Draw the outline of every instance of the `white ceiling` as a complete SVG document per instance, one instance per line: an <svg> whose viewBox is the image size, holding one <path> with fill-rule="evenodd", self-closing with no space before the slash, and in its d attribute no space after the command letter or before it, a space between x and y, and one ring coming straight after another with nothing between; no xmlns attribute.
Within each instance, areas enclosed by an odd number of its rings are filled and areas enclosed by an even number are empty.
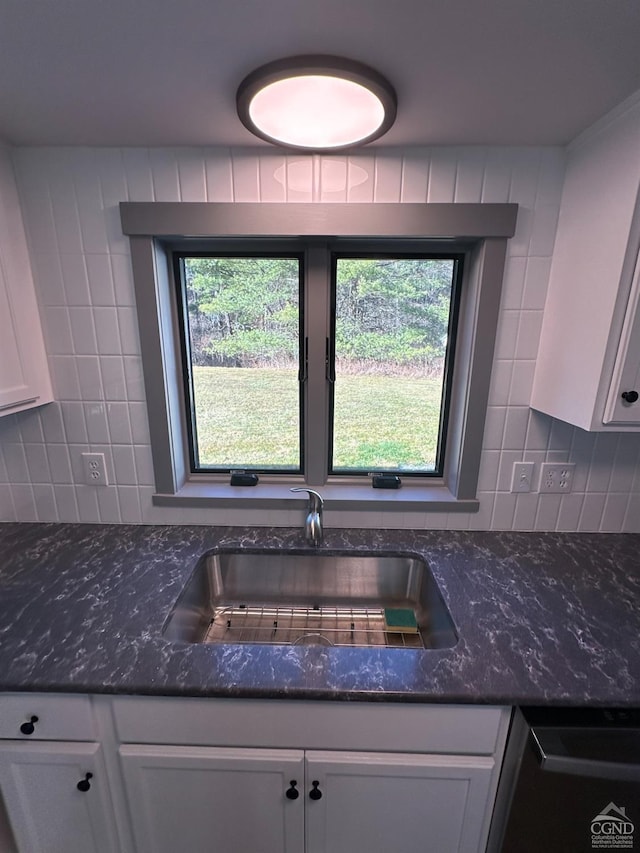
<svg viewBox="0 0 640 853"><path fill-rule="evenodd" d="M0 137L15 145L260 145L239 122L235 110L235 91L242 78L257 66L292 54L325 53L348 57L372 65L396 87L399 103L397 123L377 145L486 144L565 144L640 86L640 0L305 0L0 0Z"/></svg>

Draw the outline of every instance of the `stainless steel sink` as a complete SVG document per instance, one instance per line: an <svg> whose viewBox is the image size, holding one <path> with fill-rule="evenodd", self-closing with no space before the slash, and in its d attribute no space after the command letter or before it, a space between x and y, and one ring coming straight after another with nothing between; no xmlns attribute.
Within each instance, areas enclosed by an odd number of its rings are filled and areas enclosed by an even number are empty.
<svg viewBox="0 0 640 853"><path fill-rule="evenodd" d="M174 605L165 623L163 634L167 640L191 643L249 643L408 647L435 649L455 646L458 639L455 625L426 562L418 556L393 556L374 554L279 551L253 552L244 550L203 555ZM404 631L390 626L385 618L385 609L412 611L417 624Z"/></svg>

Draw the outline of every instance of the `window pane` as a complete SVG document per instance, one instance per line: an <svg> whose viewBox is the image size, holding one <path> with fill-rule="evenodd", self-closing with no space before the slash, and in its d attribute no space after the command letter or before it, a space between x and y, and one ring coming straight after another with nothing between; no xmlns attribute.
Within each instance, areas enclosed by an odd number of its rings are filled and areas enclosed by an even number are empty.
<svg viewBox="0 0 640 853"><path fill-rule="evenodd" d="M456 260L452 259L398 257L336 258L335 283L335 367L332 471L388 471L434 475L440 473L447 365L447 342L450 336L450 318Z"/></svg>
<svg viewBox="0 0 640 853"><path fill-rule="evenodd" d="M190 401L195 468L280 470L301 471L300 421L301 413L298 377L300 342L300 259L289 257L219 257L183 257L182 262L183 299L186 306L187 348L190 353Z"/></svg>

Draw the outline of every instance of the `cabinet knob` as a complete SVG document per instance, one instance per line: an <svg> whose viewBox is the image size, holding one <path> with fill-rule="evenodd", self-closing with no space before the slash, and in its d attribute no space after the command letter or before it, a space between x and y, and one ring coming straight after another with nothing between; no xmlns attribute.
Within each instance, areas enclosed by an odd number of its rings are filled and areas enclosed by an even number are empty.
<svg viewBox="0 0 640 853"><path fill-rule="evenodd" d="M624 399L627 403L632 404L636 402L639 398L639 394L635 389L630 391L626 391L621 394L622 399Z"/></svg>
<svg viewBox="0 0 640 853"><path fill-rule="evenodd" d="M77 789L82 792L86 792L89 791L91 786L89 780L93 777L93 773L87 772L84 779L81 779L77 784Z"/></svg>
<svg viewBox="0 0 640 853"><path fill-rule="evenodd" d="M298 782L295 780L290 780L290 786L285 793L286 797L291 800L296 800L299 796L299 792L296 787Z"/></svg>
<svg viewBox="0 0 640 853"><path fill-rule="evenodd" d="M309 798L313 800L318 800L322 798L322 793L319 789L319 781L312 781L312 789L309 793Z"/></svg>
<svg viewBox="0 0 640 853"><path fill-rule="evenodd" d="M24 735L32 735L35 730L35 723L37 723L39 719L38 716L32 715L29 721L23 723L20 727L20 732Z"/></svg>

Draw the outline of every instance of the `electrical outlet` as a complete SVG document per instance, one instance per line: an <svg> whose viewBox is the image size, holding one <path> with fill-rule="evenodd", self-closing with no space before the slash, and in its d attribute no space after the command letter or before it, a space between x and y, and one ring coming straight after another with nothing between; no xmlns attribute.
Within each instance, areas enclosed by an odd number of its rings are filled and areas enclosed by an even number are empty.
<svg viewBox="0 0 640 853"><path fill-rule="evenodd" d="M541 472L539 488L540 493L567 493L571 492L575 465L574 463L544 463L541 467Z"/></svg>
<svg viewBox="0 0 640 853"><path fill-rule="evenodd" d="M85 483L89 485L98 486L104 486L108 485L104 453L82 453L82 459Z"/></svg>
<svg viewBox="0 0 640 853"><path fill-rule="evenodd" d="M511 490L512 493L525 493L531 491L533 482L534 462L514 462L513 466Z"/></svg>

